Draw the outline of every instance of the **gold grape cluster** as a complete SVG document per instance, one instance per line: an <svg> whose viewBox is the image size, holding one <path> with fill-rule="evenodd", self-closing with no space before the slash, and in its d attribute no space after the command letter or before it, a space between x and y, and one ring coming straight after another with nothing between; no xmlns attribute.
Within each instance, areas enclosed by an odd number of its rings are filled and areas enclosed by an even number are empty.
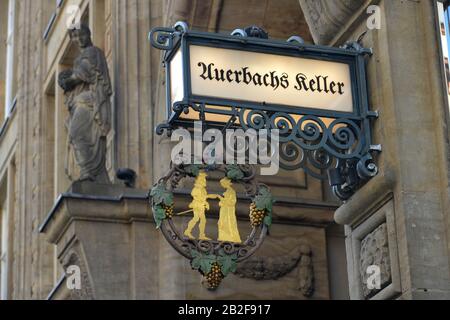
<svg viewBox="0 0 450 320"><path fill-rule="evenodd" d="M218 288L220 284L224 277L221 271L221 269L220 265L216 262L212 265L211 271L206 275L206 279L208 284L209 289L214 289Z"/></svg>
<svg viewBox="0 0 450 320"><path fill-rule="evenodd" d="M172 218L174 213L174 209L173 205L171 206L170 206L163 204L163 209L165 210L166 216L166 217L170 219Z"/></svg>
<svg viewBox="0 0 450 320"><path fill-rule="evenodd" d="M266 211L265 209L259 210L254 202L253 202L250 207L250 220L252 227L256 227L262 224L263 221L266 215Z"/></svg>

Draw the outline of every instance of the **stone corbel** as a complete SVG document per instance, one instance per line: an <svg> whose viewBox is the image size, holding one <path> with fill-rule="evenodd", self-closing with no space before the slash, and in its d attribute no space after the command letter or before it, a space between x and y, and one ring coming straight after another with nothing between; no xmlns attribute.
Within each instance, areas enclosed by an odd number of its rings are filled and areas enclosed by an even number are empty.
<svg viewBox="0 0 450 320"><path fill-rule="evenodd" d="M346 24L351 17L368 1L364 0L342 0L338 1L320 0L298 0L302 9L314 40L318 44L329 44L339 32Z"/></svg>
<svg viewBox="0 0 450 320"><path fill-rule="evenodd" d="M387 168L383 171L382 171L365 185L351 198L345 203L337 209L334 215L334 219L338 224L345 225L354 225L359 221L363 220L370 210L367 209L372 207L374 203L373 199L383 199L389 194L393 192L395 181L395 173Z"/></svg>

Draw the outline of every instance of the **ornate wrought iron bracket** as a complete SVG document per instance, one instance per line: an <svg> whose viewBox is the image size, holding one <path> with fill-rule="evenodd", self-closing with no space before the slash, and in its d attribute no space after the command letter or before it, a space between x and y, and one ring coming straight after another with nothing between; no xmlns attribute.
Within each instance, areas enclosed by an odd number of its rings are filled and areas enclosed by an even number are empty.
<svg viewBox="0 0 450 320"><path fill-rule="evenodd" d="M372 49L365 48L358 42L349 42L340 48L325 47L305 44L304 40L297 36L290 37L286 42L269 40L266 31L254 26L244 29L237 29L229 35L196 32L190 31L185 23L178 23L172 28L154 28L148 37L154 47L165 51L165 66L169 67L176 50L187 51L191 41L211 46L217 44L225 47L246 50L247 46L251 46L251 50L277 54L278 53L301 57L330 60L349 64L352 76L352 85L354 92L354 112L340 112L329 110L306 108L294 108L285 106L218 99L207 99L192 95L189 90L190 79L186 80L184 98L180 101L171 101L169 87L167 93L167 104L168 116L167 121L157 126L156 134L170 133L178 127L192 127L192 117L188 119L183 115L195 115L196 119L202 121L204 129L215 128L223 131L229 128L234 128L246 130L253 129L279 130L280 138L280 166L287 170L301 169L314 178L328 180L336 196L345 201L368 180L379 172L375 162L376 153L381 152L381 146L372 143L372 121L378 117L378 112L369 109L365 65L367 58L373 55ZM228 119L223 122L205 121L208 115L216 115ZM183 74L189 78L190 73L188 60L185 60ZM170 84L170 73L166 71L167 77L166 84ZM216 109L210 105L222 106Z"/></svg>
<svg viewBox="0 0 450 320"><path fill-rule="evenodd" d="M149 34L149 40L152 46L158 49L168 51L173 49L177 38L181 37L183 33L188 32L188 25L184 22L180 21L175 24L172 28L160 27L154 28Z"/></svg>

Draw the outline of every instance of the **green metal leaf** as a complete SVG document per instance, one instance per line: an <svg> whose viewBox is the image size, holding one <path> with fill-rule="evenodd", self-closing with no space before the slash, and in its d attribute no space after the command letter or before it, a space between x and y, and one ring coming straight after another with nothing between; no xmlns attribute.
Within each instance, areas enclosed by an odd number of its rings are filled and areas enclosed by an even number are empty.
<svg viewBox="0 0 450 320"><path fill-rule="evenodd" d="M255 198L255 203L258 210L267 210L268 212L272 212L273 203L275 202L270 191L266 188L261 188L258 195Z"/></svg>
<svg viewBox="0 0 450 320"><path fill-rule="evenodd" d="M201 269L200 268L200 263L198 259L195 259L191 261L191 265L192 269L197 270Z"/></svg>
<svg viewBox="0 0 450 320"><path fill-rule="evenodd" d="M241 180L244 178L244 174L242 170L240 169L238 165L230 165L228 166L227 167L227 177L232 180L234 181Z"/></svg>
<svg viewBox="0 0 450 320"><path fill-rule="evenodd" d="M199 257L200 255L200 253L198 251L194 250L190 250L190 253L193 258Z"/></svg>
<svg viewBox="0 0 450 320"><path fill-rule="evenodd" d="M201 265L200 262L200 260L198 254L196 254L196 251L191 251L191 254L193 258L191 261L191 265L192 269L197 270L199 270ZM195 252L195 254L192 253Z"/></svg>
<svg viewBox="0 0 450 320"><path fill-rule="evenodd" d="M231 272L235 272L237 268L237 264L236 259L237 261L237 255L233 255L229 256L230 255L225 255L222 250L220 257L219 255L217 259L217 260L220 266L221 266L221 270L224 276L226 276Z"/></svg>
<svg viewBox="0 0 450 320"><path fill-rule="evenodd" d="M162 222L166 217L165 210L159 205L157 205L152 208L154 219L156 224L156 228L159 229L161 226Z"/></svg>
<svg viewBox="0 0 450 320"><path fill-rule="evenodd" d="M272 224L272 217L271 215L267 215L264 219L263 223L268 227L270 227Z"/></svg>
<svg viewBox="0 0 450 320"><path fill-rule="evenodd" d="M173 199L173 195L170 191L166 190L166 189L163 183L160 183L151 190L150 195L153 199L153 203L157 205L162 204L168 205L169 206L173 205L174 201Z"/></svg>
<svg viewBox="0 0 450 320"><path fill-rule="evenodd" d="M200 253L193 250L192 249L191 254L193 258L191 261L191 267L195 270L199 270L204 273L202 274L207 274L211 271L213 263L216 261L216 256L212 255L205 255Z"/></svg>
<svg viewBox="0 0 450 320"><path fill-rule="evenodd" d="M193 164L185 167L185 170L187 174L191 176L196 177L199 175L200 171L200 165L197 165Z"/></svg>
<svg viewBox="0 0 450 320"><path fill-rule="evenodd" d="M203 256L203 257L200 261L200 269L204 274L208 274L211 271L213 263L216 261L216 257L212 255L206 255L208 256Z"/></svg>
<svg viewBox="0 0 450 320"><path fill-rule="evenodd" d="M191 254L193 258L191 261L191 265L192 269L197 270L199 270L201 268L201 264L200 259L201 261L201 256L195 251L191 251Z"/></svg>

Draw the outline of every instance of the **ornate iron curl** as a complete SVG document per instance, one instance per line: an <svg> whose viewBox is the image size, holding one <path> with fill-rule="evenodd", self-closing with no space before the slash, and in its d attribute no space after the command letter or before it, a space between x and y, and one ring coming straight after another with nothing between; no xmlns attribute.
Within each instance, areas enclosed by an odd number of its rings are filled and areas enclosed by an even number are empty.
<svg viewBox="0 0 450 320"><path fill-rule="evenodd" d="M372 152L381 152L381 146L365 147L365 139L362 119L353 119L342 117L333 120L327 125L320 117L312 115L302 115L296 121L291 114L284 112L273 112L261 110L255 110L241 109L239 114L240 124L244 130L253 129L257 130L266 129L270 132L273 128L279 130L279 141L280 167L287 170L303 169L309 175L315 178L323 180L328 179L336 196L345 201L366 181L377 174L378 169L373 160ZM331 170L337 172L341 179L329 179Z"/></svg>
<svg viewBox="0 0 450 320"><path fill-rule="evenodd" d="M303 46L305 43L304 39L299 36L292 36L286 41L289 43L295 44L301 46Z"/></svg>
<svg viewBox="0 0 450 320"><path fill-rule="evenodd" d="M357 51L358 53L371 56L373 55L373 50L371 49L365 48L361 45L360 41L348 41L342 46L340 47L344 49Z"/></svg>
<svg viewBox="0 0 450 320"><path fill-rule="evenodd" d="M174 46L175 41L174 41L176 37L180 37L183 34L189 31L188 26L185 22L179 21L172 28L160 27L153 28L150 32L148 36L150 42L152 46L158 49L168 51L172 50Z"/></svg>
<svg viewBox="0 0 450 320"><path fill-rule="evenodd" d="M246 32L242 29L234 29L236 30L232 31L231 35L233 36L246 37L248 36Z"/></svg>

